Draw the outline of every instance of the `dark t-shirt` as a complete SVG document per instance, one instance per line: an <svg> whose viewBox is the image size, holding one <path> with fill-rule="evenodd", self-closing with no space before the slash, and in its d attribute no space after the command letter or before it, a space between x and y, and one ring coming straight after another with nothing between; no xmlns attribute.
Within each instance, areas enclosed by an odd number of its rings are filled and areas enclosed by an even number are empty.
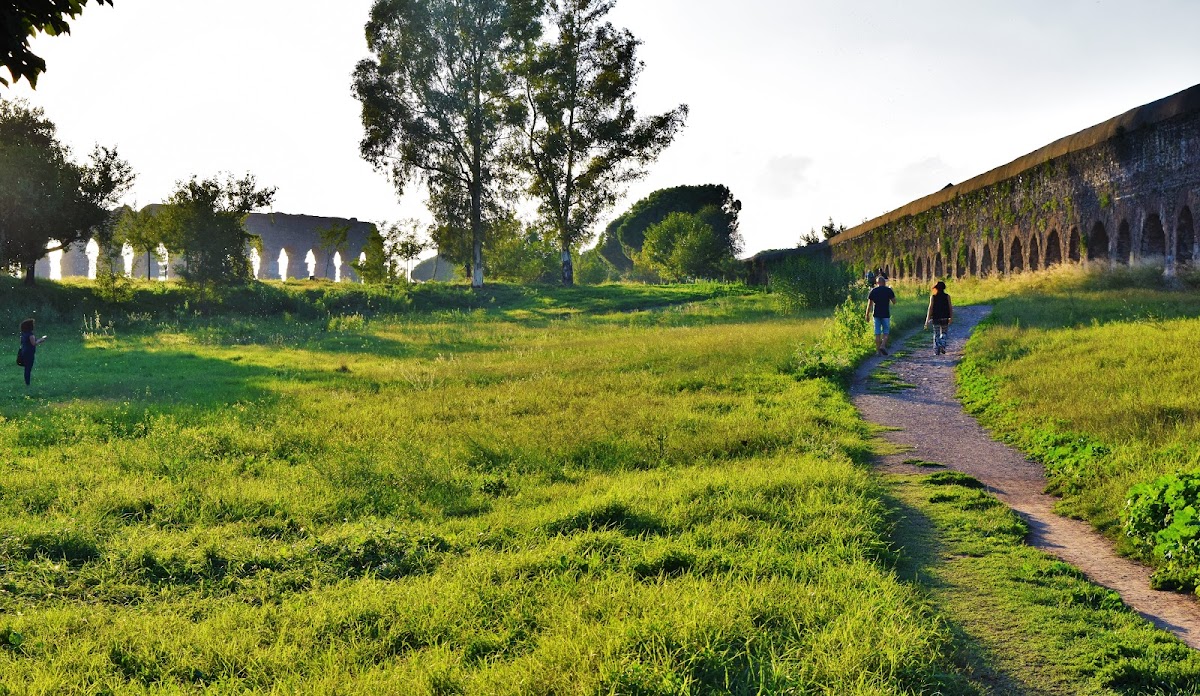
<svg viewBox="0 0 1200 696"><path fill-rule="evenodd" d="M932 296L932 302L930 314L931 321L942 323L951 318L951 306L949 294L941 293Z"/></svg>
<svg viewBox="0 0 1200 696"><path fill-rule="evenodd" d="M21 332L20 346L26 360L30 360L35 356L36 350L36 346L33 341L34 335L32 332Z"/></svg>
<svg viewBox="0 0 1200 696"><path fill-rule="evenodd" d="M895 294L893 290L886 286L877 286L869 292L868 300L874 303L873 312L873 316L877 318L890 318L890 311L891 301L895 298Z"/></svg>

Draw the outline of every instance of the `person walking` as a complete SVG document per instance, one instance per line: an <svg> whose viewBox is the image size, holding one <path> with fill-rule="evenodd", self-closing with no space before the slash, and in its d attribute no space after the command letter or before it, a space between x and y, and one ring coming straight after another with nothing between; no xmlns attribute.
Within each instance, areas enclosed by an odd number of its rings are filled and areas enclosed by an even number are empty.
<svg viewBox="0 0 1200 696"><path fill-rule="evenodd" d="M933 286L925 324L926 329L933 327L935 355L946 353L948 331L953 315L953 308L951 298L946 292L946 286L943 281L939 281Z"/></svg>
<svg viewBox="0 0 1200 696"><path fill-rule="evenodd" d="M877 353L885 356L888 355L887 348L890 330L890 315L891 305L896 303L896 296L893 290L887 286L887 278L880 274L876 279L876 286L869 292L866 315L868 323L873 320Z"/></svg>
<svg viewBox="0 0 1200 696"><path fill-rule="evenodd" d="M39 338L34 335L34 319L26 319L20 325L20 349L24 371L25 386L30 386L31 380L31 375L35 360L37 346L46 340L46 335Z"/></svg>

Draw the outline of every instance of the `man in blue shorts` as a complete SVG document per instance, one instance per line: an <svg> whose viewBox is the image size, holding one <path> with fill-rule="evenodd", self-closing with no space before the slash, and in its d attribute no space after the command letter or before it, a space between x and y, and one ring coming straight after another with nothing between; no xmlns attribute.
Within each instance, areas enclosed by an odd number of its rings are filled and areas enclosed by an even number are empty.
<svg viewBox="0 0 1200 696"><path fill-rule="evenodd" d="M877 353L886 356L890 329L890 313L891 305L896 303L896 296L893 290L886 285L888 279L881 274L876 279L876 286L869 292L866 317L869 323L873 318Z"/></svg>

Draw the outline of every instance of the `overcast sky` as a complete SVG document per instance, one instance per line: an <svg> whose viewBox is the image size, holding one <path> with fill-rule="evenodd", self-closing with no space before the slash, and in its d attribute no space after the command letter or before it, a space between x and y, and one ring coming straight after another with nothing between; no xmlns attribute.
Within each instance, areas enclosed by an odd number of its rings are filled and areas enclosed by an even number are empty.
<svg viewBox="0 0 1200 696"><path fill-rule="evenodd" d="M1193 0L906 0L836 0L620 0L611 18L644 41L638 104L645 115L687 102L692 112L684 132L612 215L655 189L683 184L724 183L743 201L742 227L746 251L795 246L800 235L829 219L852 226L936 190L999 166L1056 139L1200 82L1200 3ZM382 221L425 215L420 190L399 202L389 182L358 157L359 111L350 89L352 69L366 54L363 30L372 0L115 0L115 7L89 6L67 37L38 37L33 49L49 61L35 93L25 83L0 95L28 98L58 124L61 138L82 157L96 144L116 145L140 176L127 202L139 206L162 200L187 176L252 172L263 185L278 186L275 211Z"/></svg>

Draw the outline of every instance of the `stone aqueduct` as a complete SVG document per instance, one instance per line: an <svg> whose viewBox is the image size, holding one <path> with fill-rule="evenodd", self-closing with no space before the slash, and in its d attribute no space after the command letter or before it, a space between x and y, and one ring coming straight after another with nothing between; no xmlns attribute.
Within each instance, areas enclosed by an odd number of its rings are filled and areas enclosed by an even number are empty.
<svg viewBox="0 0 1200 696"><path fill-rule="evenodd" d="M847 231L829 240L834 259L884 271L892 278L923 280L1014 273L1068 263L1099 264L1159 264L1168 276L1185 266L1200 263L1194 216L1200 209L1200 84L1060 140L1004 166L938 192Z"/></svg>
<svg viewBox="0 0 1200 696"><path fill-rule="evenodd" d="M258 258L256 277L263 280L314 277L320 279L357 281L357 276L349 264L359 259L373 225L353 218L348 219L274 213L251 213L245 223L247 231L261 239L262 252L254 251ZM87 243L71 247L59 258L45 257L35 265L35 276L48 278L90 277L94 273L96 249L89 251ZM133 256L128 263L128 270L133 277L176 278L179 270L170 258L165 265L154 255ZM333 251L322 248L320 231L335 226L348 227L346 245L342 251Z"/></svg>

